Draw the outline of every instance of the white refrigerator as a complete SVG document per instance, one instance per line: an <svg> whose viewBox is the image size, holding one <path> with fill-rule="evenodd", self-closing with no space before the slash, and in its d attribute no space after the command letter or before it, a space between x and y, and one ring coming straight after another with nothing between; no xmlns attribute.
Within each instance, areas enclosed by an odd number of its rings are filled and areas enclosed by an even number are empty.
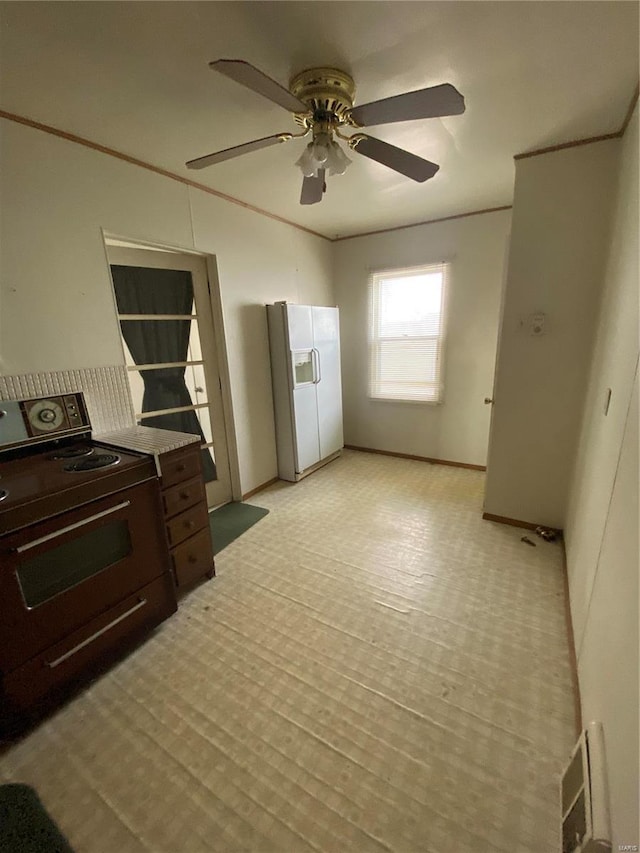
<svg viewBox="0 0 640 853"><path fill-rule="evenodd" d="M342 401L338 308L301 305L278 302L267 306L279 476L283 480L297 481L320 465L330 461L339 454L343 446Z"/></svg>

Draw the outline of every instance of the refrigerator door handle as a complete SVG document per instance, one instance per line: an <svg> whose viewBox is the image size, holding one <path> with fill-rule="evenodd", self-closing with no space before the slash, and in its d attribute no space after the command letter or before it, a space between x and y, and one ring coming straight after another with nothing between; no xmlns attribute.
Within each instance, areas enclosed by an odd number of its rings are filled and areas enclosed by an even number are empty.
<svg viewBox="0 0 640 853"><path fill-rule="evenodd" d="M315 346L312 350L315 364L314 374L315 376L314 383L316 384L320 382L322 377L321 377L320 354L319 350Z"/></svg>

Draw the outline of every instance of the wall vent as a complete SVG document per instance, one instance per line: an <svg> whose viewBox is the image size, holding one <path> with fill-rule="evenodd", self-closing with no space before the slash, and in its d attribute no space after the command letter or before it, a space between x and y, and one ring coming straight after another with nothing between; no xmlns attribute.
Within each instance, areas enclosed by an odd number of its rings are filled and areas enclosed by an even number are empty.
<svg viewBox="0 0 640 853"><path fill-rule="evenodd" d="M561 786L562 836L562 853L606 853L612 849L608 795L602 723L592 722L581 734L572 753L571 759L563 774Z"/></svg>

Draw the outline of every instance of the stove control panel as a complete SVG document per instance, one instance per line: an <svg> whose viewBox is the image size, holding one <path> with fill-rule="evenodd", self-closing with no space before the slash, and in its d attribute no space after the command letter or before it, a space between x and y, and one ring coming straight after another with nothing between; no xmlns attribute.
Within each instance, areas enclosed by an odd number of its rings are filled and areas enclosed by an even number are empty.
<svg viewBox="0 0 640 853"><path fill-rule="evenodd" d="M82 391L67 394L13 401L0 401L0 451L87 432L91 427Z"/></svg>

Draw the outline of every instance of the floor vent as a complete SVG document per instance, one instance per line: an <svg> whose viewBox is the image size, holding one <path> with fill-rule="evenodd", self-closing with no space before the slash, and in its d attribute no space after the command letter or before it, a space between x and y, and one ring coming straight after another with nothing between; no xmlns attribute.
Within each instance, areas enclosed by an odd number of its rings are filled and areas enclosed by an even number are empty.
<svg viewBox="0 0 640 853"><path fill-rule="evenodd" d="M562 853L606 853L612 849L603 732L602 723L592 722L582 733L572 753L571 759L563 775L561 785L562 831Z"/></svg>

